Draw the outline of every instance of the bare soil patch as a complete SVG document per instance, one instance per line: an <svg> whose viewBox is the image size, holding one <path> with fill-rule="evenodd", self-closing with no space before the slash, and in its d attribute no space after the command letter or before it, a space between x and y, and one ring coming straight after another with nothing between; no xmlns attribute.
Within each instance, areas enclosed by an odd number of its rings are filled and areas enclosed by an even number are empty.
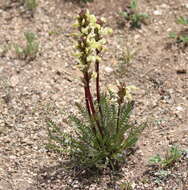
<svg viewBox="0 0 188 190"><path fill-rule="evenodd" d="M32 190L99 189L126 189L125 184L129 182L134 190L152 190L156 189L173 190L188 190L188 154L183 156L175 165L167 170L168 173L161 176L156 174L157 169L148 165L149 158L157 154L164 156L170 145L178 144L182 149L188 150L188 49L180 47L167 37L170 31L180 32L183 28L175 22L178 16L187 16L188 4L186 0L157 0L153 1L145 0L139 0L139 7L141 11L150 15L149 21L146 25L142 25L141 29L131 30L126 26L120 28L118 24L121 18L118 16L118 12L123 10L129 2L125 0L95 0L91 3L85 4L76 3L72 1L56 0L40 0L33 18L23 11L24 7L16 1L0 1L0 134L0 190ZM101 80L104 90L107 84L114 84L116 80L121 80L130 85L136 85L139 89L134 96L136 103L132 119L139 123L147 121L149 126L144 132L139 141L136 152L129 157L121 172L113 173L105 170L102 174L91 172L85 173L75 169L70 170L66 157L62 157L46 150L45 144L48 140L45 118L49 117L64 127L63 119L70 111L74 112L74 101L82 101L83 94L79 78L81 73L76 69L73 54L73 43L70 35L73 31L72 25L75 17L84 6L97 16L106 18L108 26L112 27L114 32L108 39L108 50L104 55L104 60L101 66ZM37 58L29 62L17 58L13 47L14 43L25 45L24 32L31 31L37 35L40 46ZM126 45L137 52L131 64L122 66L119 60ZM155 181L160 178L159 183ZM181 70L186 71L181 74Z"/></svg>

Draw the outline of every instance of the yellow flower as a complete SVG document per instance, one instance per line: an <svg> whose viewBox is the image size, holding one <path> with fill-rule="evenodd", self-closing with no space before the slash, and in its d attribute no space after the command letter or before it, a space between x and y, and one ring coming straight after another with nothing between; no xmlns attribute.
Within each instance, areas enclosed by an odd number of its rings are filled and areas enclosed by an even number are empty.
<svg viewBox="0 0 188 190"><path fill-rule="evenodd" d="M106 40L104 39L99 40L101 41L97 41L102 45L104 45L106 42Z"/></svg>
<svg viewBox="0 0 188 190"><path fill-rule="evenodd" d="M92 78L95 79L97 78L97 73L95 72L92 73Z"/></svg>
<svg viewBox="0 0 188 190"><path fill-rule="evenodd" d="M73 53L73 56L80 58L81 57L83 53L82 53L78 51L75 53Z"/></svg>
<svg viewBox="0 0 188 190"><path fill-rule="evenodd" d="M81 32L85 34L88 34L89 28L90 27L85 27L87 28L81 28Z"/></svg>
<svg viewBox="0 0 188 190"><path fill-rule="evenodd" d="M107 20L103 17L101 17L100 19L104 24L106 21Z"/></svg>
<svg viewBox="0 0 188 190"><path fill-rule="evenodd" d="M118 90L117 86L115 85L109 84L107 87L108 91L113 92L111 93L117 94Z"/></svg>
<svg viewBox="0 0 188 190"><path fill-rule="evenodd" d="M97 20L95 16L91 14L90 16L90 14L86 14L89 22L92 23L96 23Z"/></svg>
<svg viewBox="0 0 188 190"><path fill-rule="evenodd" d="M102 28L100 32L101 35L106 35L114 33L112 32L114 31L110 28L106 27L107 28Z"/></svg>
<svg viewBox="0 0 188 190"><path fill-rule="evenodd" d="M125 97L129 100L132 100L132 91L137 90L139 89L135 86L133 85L129 85L131 86L127 86L126 89L126 93Z"/></svg>
<svg viewBox="0 0 188 190"><path fill-rule="evenodd" d="M85 65L84 65L80 63L78 64L77 65L77 66L80 71L83 71L89 66Z"/></svg>
<svg viewBox="0 0 188 190"><path fill-rule="evenodd" d="M91 55L87 57L87 62L95 62L96 60L96 56Z"/></svg>
<svg viewBox="0 0 188 190"><path fill-rule="evenodd" d="M78 28L79 26L79 24L77 20L76 21L73 25L74 28Z"/></svg>
<svg viewBox="0 0 188 190"><path fill-rule="evenodd" d="M126 89L125 93L126 91L125 95L125 98L129 99L127 100L132 100L132 93L134 90L138 90L140 88L135 87L137 86L131 85L130 86L126 86L125 89ZM118 87L116 87L120 85L120 82L118 81L116 81L117 85L111 85L113 84L108 85L107 90L108 88L108 92L109 91L115 95L117 95L118 91Z"/></svg>
<svg viewBox="0 0 188 190"><path fill-rule="evenodd" d="M90 38L92 39L87 39L88 45L89 45L91 49L95 50L96 49L100 49L102 45L101 44L100 42L96 42L94 38Z"/></svg>

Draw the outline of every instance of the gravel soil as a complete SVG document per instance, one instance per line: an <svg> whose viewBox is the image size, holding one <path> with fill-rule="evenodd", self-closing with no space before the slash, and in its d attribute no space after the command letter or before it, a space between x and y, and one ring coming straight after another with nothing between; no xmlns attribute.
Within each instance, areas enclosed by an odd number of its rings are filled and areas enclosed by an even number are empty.
<svg viewBox="0 0 188 190"><path fill-rule="evenodd" d="M188 152L184 154L172 167L164 170L155 166L150 166L148 160L157 154L164 157L170 146L177 145L184 150L188 150L188 49L180 44L176 44L174 40L168 37L170 32L182 32L185 28L176 22L178 16L188 16L188 0L139 0L139 10L150 15L146 23L139 29L132 30L118 13L126 8L129 3L127 0L95 0L91 3L84 4L76 1L60 0L38 0L38 5L33 15L27 12L19 0L0 0L0 7L0 131L0 190L66 190L77 189L99 190L103 189L126 190L188 190ZM75 21L75 17L84 6L98 17L106 17L107 25L113 29L113 34L107 38L107 45L108 49L105 53L101 65L101 82L103 90L109 84L115 84L116 79L122 81L129 85L135 85L140 89L134 94L135 106L132 118L138 123L147 122L148 126L139 140L135 154L128 157L126 162L120 171L116 173L106 170L101 173L78 171L74 169L68 169L68 158L49 151L44 147L48 140L46 118L52 119L66 129L67 127L62 120L71 112L75 111L74 103L83 100L83 92L80 80L81 73L77 70L73 53L73 40L70 34L74 32L72 25ZM15 52L14 45L25 46L24 32L28 31L36 33L39 44L39 52L34 60L20 59ZM122 52L126 51L126 47L136 52L130 64L122 64Z"/></svg>

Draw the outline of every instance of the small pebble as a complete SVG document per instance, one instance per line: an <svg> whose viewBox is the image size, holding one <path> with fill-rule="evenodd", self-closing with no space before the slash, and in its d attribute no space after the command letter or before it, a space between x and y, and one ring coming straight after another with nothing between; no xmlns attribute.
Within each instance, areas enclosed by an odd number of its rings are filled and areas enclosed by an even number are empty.
<svg viewBox="0 0 188 190"><path fill-rule="evenodd" d="M160 10L156 10L152 13L157 16L162 15L162 11Z"/></svg>

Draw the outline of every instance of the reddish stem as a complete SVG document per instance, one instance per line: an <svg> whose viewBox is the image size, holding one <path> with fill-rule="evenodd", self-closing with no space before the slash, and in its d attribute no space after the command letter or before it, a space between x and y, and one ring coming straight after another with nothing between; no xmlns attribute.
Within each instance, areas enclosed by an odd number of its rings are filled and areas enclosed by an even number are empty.
<svg viewBox="0 0 188 190"><path fill-rule="evenodd" d="M121 104L119 104L118 111L117 120L116 133L120 132L119 131L119 124L120 116L121 108Z"/></svg>
<svg viewBox="0 0 188 190"><path fill-rule="evenodd" d="M86 72L84 73L85 83L85 88L86 94L85 92L86 98L86 99L88 103L89 110L91 110L90 114L91 112L93 117L93 118L95 121L97 125L99 131L101 135L102 136L103 136L103 132L101 126L100 128L100 124L96 116L96 113L95 108L93 103L93 99L91 93L89 83L90 82L88 72Z"/></svg>
<svg viewBox="0 0 188 190"><path fill-rule="evenodd" d="M96 83L96 87L97 99L99 110L101 116L101 120L103 117L102 110L100 100L100 92L99 77L99 62L100 61L96 60L95 65L95 70L97 74ZM96 50L97 55L100 53L98 52L100 51Z"/></svg>
<svg viewBox="0 0 188 190"><path fill-rule="evenodd" d="M88 89L85 85L84 89L85 93L85 97L86 105L90 119L92 120L91 110L88 97L89 95L88 96L89 92L88 94ZM94 125L92 128L92 129L94 133L95 135L96 133L96 129Z"/></svg>
<svg viewBox="0 0 188 190"><path fill-rule="evenodd" d="M86 107L88 111L89 116L91 117L91 112L88 100L88 94L87 96L88 92L87 94L87 89L88 88L84 87L85 97Z"/></svg>

